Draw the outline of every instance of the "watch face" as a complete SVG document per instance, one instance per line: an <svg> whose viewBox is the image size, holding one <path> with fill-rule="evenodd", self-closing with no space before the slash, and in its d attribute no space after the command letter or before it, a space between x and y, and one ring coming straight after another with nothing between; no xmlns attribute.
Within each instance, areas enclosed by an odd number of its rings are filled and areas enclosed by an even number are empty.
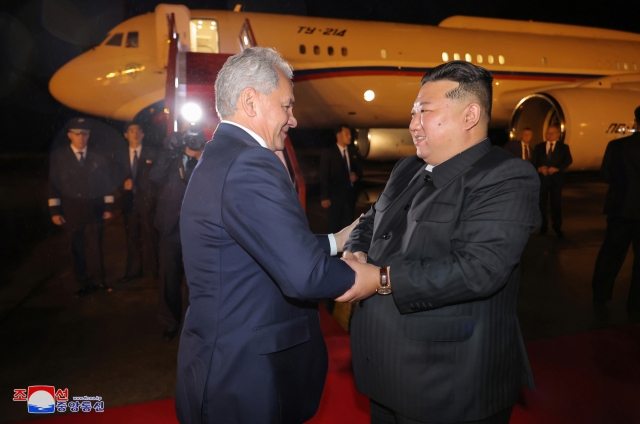
<svg viewBox="0 0 640 424"><path fill-rule="evenodd" d="M391 293L392 291L390 288L386 287L381 287L376 290L378 294L383 295L387 295Z"/></svg>

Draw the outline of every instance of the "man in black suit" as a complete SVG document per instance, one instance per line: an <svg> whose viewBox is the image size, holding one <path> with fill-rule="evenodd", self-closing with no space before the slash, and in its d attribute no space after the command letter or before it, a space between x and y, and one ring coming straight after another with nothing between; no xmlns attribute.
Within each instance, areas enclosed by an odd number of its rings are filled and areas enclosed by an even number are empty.
<svg viewBox="0 0 640 424"><path fill-rule="evenodd" d="M367 214L361 218L345 247L344 259L369 262L380 267L379 275L353 267L374 295L361 301L353 317L351 333L354 374L358 390L370 397L372 423L507 423L523 384L534 385L516 314L516 304L520 275L520 257L531 233L539 224L538 196L539 181L532 167L498 147L493 147L487 136L491 107L493 77L487 70L463 61L454 61L436 67L425 76L413 107L410 128L418 155L402 159L397 163L383 192ZM358 291L357 287L336 300L347 301Z"/></svg>
<svg viewBox="0 0 640 424"><path fill-rule="evenodd" d="M160 323L164 325L163 338L168 341L174 338L179 329L182 316L182 300L181 285L184 273L179 221L183 198L192 172L201 156L205 141L204 136L201 132L189 130L189 126L186 122L179 132L172 134L164 140L164 150L160 155L156 164L151 170L150 179L160 186L160 193L158 199L155 220L155 225L160 234L159 253L159 309L158 316Z"/></svg>
<svg viewBox="0 0 640 424"><path fill-rule="evenodd" d="M356 197L355 183L361 178L362 174L359 158L356 152L350 152L349 147L352 141L351 129L345 124L340 124L333 129L336 137L336 144L324 149L321 156L320 172L321 184L321 206L327 210L327 217L326 232L331 233L336 232L350 224L354 218Z"/></svg>
<svg viewBox="0 0 640 424"><path fill-rule="evenodd" d="M520 140L512 140L508 142L504 145L504 149L510 152L515 156L520 158L526 161L531 162L531 150L530 143L532 139L533 135L533 131L528 127L521 130L521 136Z"/></svg>
<svg viewBox="0 0 640 424"><path fill-rule="evenodd" d="M640 121L640 107L635 109L634 133L630 136L611 141L606 149L601 168L601 174L603 178L609 185L604 208L604 212L607 216L607 228L605 238L597 258L592 282L593 288L593 300L596 308L602 308L611 298L616 277L625 259L630 244L633 243L634 261L630 288L627 303L628 312L635 315L640 313L640 134L637 129Z"/></svg>
<svg viewBox="0 0 640 424"><path fill-rule="evenodd" d="M532 163L537 170L540 180L540 190L539 205L542 217L542 222L540 230L540 235L545 235L548 229L547 204L549 201L551 210L552 227L559 238L563 238L561 206L562 189L564 185L564 172L568 166L572 163L572 159L569 146L560 141L561 129L556 125L550 125L547 129L545 136L546 141L535 146L532 157Z"/></svg>
<svg viewBox="0 0 640 424"><path fill-rule="evenodd" d="M81 288L75 293L78 298L84 296L97 288L112 291L105 281L102 246L103 220L111 219L114 201L111 173L107 160L89 148L90 124L85 118L74 118L67 125L67 135L70 140L70 145L59 148L52 152L50 159L49 207L53 223L64 227L70 239L74 265L74 274Z"/></svg>
<svg viewBox="0 0 640 424"><path fill-rule="evenodd" d="M120 180L124 182L120 187L123 217L125 225L127 255L125 275L117 281L123 283L143 276L143 272L148 276L153 276L157 274L158 251L158 237L157 232L153 226L153 221L156 205L156 197L157 193L156 184L149 179L150 172L157 159L157 154L155 150L143 144L144 134L140 125L131 121L125 125L124 137L128 142L128 148L118 152L115 161L120 171Z"/></svg>

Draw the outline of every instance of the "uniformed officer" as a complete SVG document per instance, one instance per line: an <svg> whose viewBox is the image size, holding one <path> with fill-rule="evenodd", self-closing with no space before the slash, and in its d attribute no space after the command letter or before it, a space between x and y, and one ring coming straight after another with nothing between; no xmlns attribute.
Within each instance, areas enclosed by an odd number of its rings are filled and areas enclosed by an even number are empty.
<svg viewBox="0 0 640 424"><path fill-rule="evenodd" d="M67 125L67 135L70 141L69 145L59 148L51 153L50 162L49 208L54 224L64 227L70 240L74 264L75 277L81 287L75 294L80 298L98 288L111 291L110 287L106 284L102 250L103 221L112 218L114 196L109 165L106 159L93 151L88 145L90 134L90 122L83 118L74 118Z"/></svg>

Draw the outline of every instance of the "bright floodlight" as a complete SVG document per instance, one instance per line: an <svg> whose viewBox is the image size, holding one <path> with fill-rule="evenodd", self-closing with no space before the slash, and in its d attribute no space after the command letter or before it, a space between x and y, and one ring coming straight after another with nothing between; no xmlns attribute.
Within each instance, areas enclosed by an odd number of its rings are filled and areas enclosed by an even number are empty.
<svg viewBox="0 0 640 424"><path fill-rule="evenodd" d="M371 90L366 90L364 94L364 99L367 101L372 101L375 97L375 93Z"/></svg>
<svg viewBox="0 0 640 424"><path fill-rule="evenodd" d="M194 103L187 103L182 107L181 112L183 117L189 122L193 123L198 121L202 116L202 112L201 107Z"/></svg>

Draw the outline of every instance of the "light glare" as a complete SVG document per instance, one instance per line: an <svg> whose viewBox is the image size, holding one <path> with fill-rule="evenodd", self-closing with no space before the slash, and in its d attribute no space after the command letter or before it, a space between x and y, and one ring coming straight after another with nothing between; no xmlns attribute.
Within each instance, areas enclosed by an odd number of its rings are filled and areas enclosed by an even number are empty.
<svg viewBox="0 0 640 424"><path fill-rule="evenodd" d="M375 97L375 93L371 90L366 90L364 94L364 99L367 101L372 101Z"/></svg>
<svg viewBox="0 0 640 424"><path fill-rule="evenodd" d="M202 110L198 104L192 103L187 103L182 107L181 111L182 115L188 122L195 123L201 118L202 114Z"/></svg>

